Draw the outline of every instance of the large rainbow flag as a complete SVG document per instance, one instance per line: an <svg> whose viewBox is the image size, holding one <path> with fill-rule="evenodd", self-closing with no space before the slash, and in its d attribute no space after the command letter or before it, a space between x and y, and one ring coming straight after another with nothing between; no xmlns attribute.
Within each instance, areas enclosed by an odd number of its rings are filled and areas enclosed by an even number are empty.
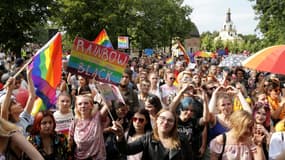
<svg viewBox="0 0 285 160"><path fill-rule="evenodd" d="M105 47L114 49L113 48L112 44L109 38L105 29L102 29L101 31L93 42L93 43L104 46Z"/></svg>
<svg viewBox="0 0 285 160"><path fill-rule="evenodd" d="M36 94L39 98L40 97L43 103L38 105L34 106L33 110L37 110L38 111L48 109L55 106L56 100L56 89L59 84L61 80L62 68L62 47L61 34L57 33L47 44L39 50L33 58L32 63L28 66L33 69L32 70L32 79L34 83Z"/></svg>

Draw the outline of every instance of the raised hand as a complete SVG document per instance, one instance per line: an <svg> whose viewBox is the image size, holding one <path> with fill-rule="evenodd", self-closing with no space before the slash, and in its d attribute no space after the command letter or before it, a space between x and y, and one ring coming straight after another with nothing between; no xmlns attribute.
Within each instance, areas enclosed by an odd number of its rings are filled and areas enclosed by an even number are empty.
<svg viewBox="0 0 285 160"><path fill-rule="evenodd" d="M121 124L119 123L121 122L116 121L112 121L112 125L113 124L111 128L111 131L115 134L116 134L118 140L122 140L124 135L124 130Z"/></svg>

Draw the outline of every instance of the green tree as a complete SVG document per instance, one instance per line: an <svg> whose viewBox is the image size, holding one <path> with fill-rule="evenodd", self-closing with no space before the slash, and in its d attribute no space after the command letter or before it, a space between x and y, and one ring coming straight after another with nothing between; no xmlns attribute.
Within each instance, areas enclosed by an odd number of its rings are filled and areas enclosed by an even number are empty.
<svg viewBox="0 0 285 160"><path fill-rule="evenodd" d="M212 51L213 49L214 40L211 36L210 34L206 34L205 36L203 35L201 42L201 49L207 51Z"/></svg>
<svg viewBox="0 0 285 160"><path fill-rule="evenodd" d="M257 17L259 20L258 27L263 34L264 36L264 41L261 43L265 46L268 46L276 44L284 44L285 42L285 14L284 10L285 6L285 1L279 0L273 0L267 1L269 0L257 0L254 2L256 2L254 6L253 7L256 12ZM253 1L255 0L251 0L249 1Z"/></svg>
<svg viewBox="0 0 285 160"><path fill-rule="evenodd" d="M1 48L15 52L17 56L20 56L20 51L23 45L27 42L32 42L35 37L33 34L33 29L35 29L37 25L45 24L47 19L50 15L50 7L54 5L56 1L50 0L16 0L18 1L12 0L0 0L0 32L1 35L0 40L0 44Z"/></svg>
<svg viewBox="0 0 285 160"><path fill-rule="evenodd" d="M93 1L87 0L75 0L71 1L67 0L58 0L59 6L54 9L54 15L52 19L57 26L62 26L62 30L66 30L67 36L71 39L77 35L90 40L93 40L102 28L106 29L114 47L116 48L117 36L122 35L128 35L130 38L133 46L142 49L150 47L153 48L169 45L172 38L177 37L184 38L191 28L192 24L189 18L191 11L190 7L186 6L181 6L181 0L146 0L142 1L138 0L108 0L110 1L100 0Z"/></svg>
<svg viewBox="0 0 285 160"><path fill-rule="evenodd" d="M214 50L217 51L219 49L224 49L224 45L221 39L219 37L214 43Z"/></svg>

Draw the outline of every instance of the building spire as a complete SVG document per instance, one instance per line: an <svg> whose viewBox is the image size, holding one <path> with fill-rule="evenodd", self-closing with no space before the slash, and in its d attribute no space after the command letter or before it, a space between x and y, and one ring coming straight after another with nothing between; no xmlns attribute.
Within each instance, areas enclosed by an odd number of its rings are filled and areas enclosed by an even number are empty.
<svg viewBox="0 0 285 160"><path fill-rule="evenodd" d="M226 23L229 22L231 22L231 17L230 8L228 8L228 11L226 15Z"/></svg>

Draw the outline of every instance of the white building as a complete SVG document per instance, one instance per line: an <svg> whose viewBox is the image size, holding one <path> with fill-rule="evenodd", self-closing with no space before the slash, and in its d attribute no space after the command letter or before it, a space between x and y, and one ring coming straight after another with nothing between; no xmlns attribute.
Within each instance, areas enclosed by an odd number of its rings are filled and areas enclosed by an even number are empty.
<svg viewBox="0 0 285 160"><path fill-rule="evenodd" d="M236 27L234 25L231 19L231 13L229 8L226 14L226 19L223 25L223 27L219 33L219 36L215 38L215 41L219 39L221 39L223 41L233 41L235 40L240 41L243 39L237 35Z"/></svg>

